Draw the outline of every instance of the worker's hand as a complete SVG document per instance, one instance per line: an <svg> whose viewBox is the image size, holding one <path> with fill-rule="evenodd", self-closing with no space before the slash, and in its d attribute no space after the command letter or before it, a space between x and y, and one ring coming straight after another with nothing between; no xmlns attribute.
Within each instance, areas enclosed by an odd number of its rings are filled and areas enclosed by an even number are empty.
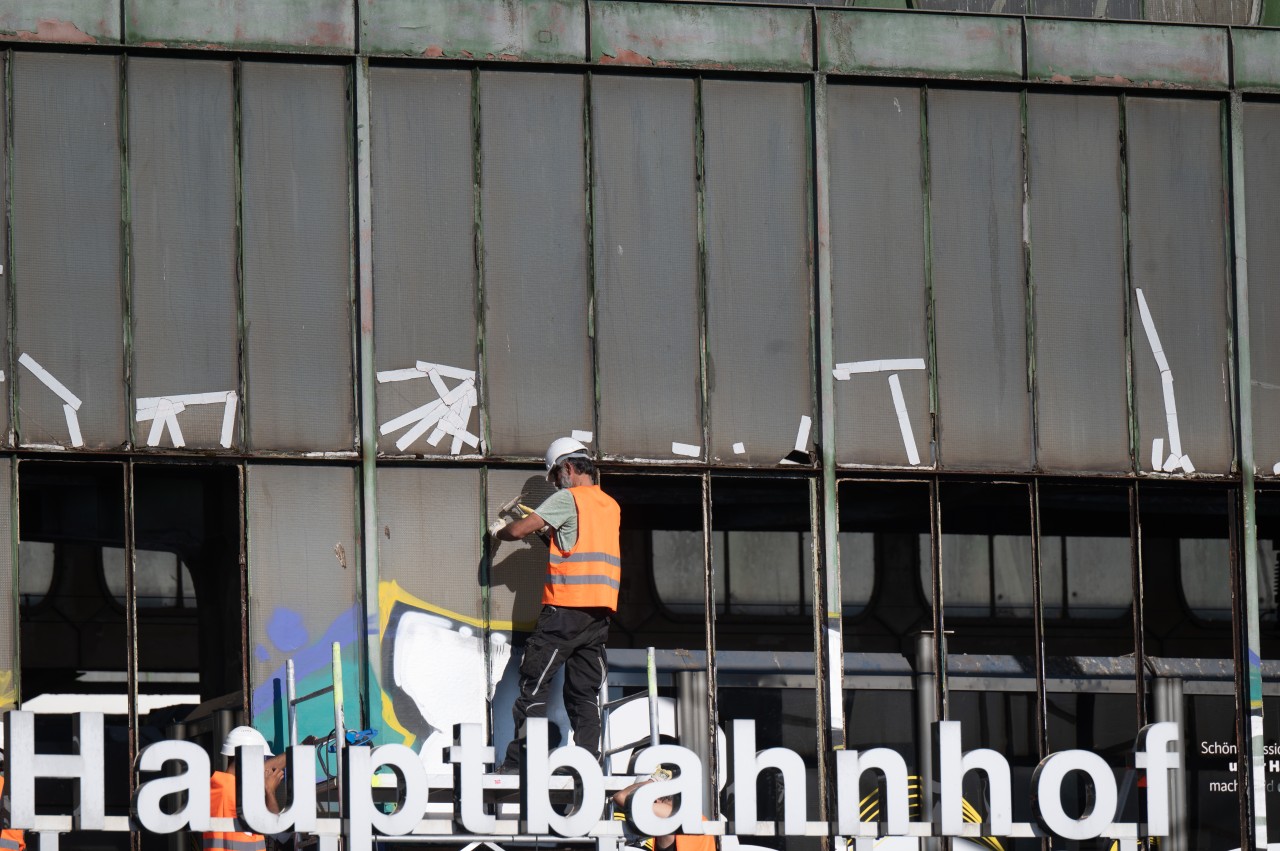
<svg viewBox="0 0 1280 851"><path fill-rule="evenodd" d="M490 536L496 536L500 530L506 527L511 521L507 518L498 518L489 524L487 531Z"/></svg>
<svg viewBox="0 0 1280 851"><path fill-rule="evenodd" d="M264 787L266 792L274 794L283 780L287 758L283 753L264 761Z"/></svg>

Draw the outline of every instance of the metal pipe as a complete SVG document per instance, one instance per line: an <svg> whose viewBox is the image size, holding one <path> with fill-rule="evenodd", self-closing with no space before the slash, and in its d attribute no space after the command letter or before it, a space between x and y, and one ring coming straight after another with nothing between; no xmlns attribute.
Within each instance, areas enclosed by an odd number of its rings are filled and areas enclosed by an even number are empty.
<svg viewBox="0 0 1280 851"><path fill-rule="evenodd" d="M658 691L656 671L655 648L650 645L647 649L647 682L650 735L650 745L654 747L658 746L660 742L658 702Z"/></svg>
<svg viewBox="0 0 1280 851"><path fill-rule="evenodd" d="M295 666L292 659L287 659L286 664L286 693L288 712L289 744L294 745L298 744L297 729Z"/></svg>
<svg viewBox="0 0 1280 851"><path fill-rule="evenodd" d="M1170 809L1170 835L1161 839L1161 847L1167 851L1189 851L1187 812L1186 766L1186 754L1184 748L1182 770L1171 772L1169 777ZM1153 682L1153 712L1155 722L1172 722L1178 725L1178 730L1184 730L1184 695L1183 682L1180 678L1154 677Z"/></svg>
<svg viewBox="0 0 1280 851"><path fill-rule="evenodd" d="M332 645L331 667L333 680L334 714L335 777L338 803L338 817L343 818L343 765L345 754L346 737L343 704L344 691L342 677L341 644L335 641Z"/></svg>

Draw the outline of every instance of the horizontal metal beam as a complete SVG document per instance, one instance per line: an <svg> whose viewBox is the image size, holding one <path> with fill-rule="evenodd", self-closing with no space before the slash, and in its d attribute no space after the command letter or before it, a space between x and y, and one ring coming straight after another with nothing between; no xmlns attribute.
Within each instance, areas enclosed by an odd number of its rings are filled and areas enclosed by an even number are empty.
<svg viewBox="0 0 1280 851"><path fill-rule="evenodd" d="M1023 74L1021 21L1017 18L949 15L931 15L856 9L852 10L823 10L818 13L819 39L819 69L830 73L884 75L902 77L962 76L969 79L1022 80Z"/></svg>

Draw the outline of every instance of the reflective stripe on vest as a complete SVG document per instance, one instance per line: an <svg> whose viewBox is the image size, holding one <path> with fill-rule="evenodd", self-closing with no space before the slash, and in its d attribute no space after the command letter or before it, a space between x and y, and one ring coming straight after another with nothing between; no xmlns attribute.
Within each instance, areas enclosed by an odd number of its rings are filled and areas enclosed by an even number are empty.
<svg viewBox="0 0 1280 851"><path fill-rule="evenodd" d="M600 608L616 611L621 575L619 532L620 510L616 502L595 485L569 488L578 516L578 539L571 550L562 550L553 537L550 546L549 559L542 600L542 604L576 608Z"/></svg>
<svg viewBox="0 0 1280 851"><path fill-rule="evenodd" d="M22 843L16 841L8 838L4 838L0 837L0 849L5 849L5 851L18 851L23 847Z"/></svg>
<svg viewBox="0 0 1280 851"><path fill-rule="evenodd" d="M205 833L204 838L204 847L205 851L263 851L266 847L265 838L252 834L231 834ZM233 839L229 836L256 837L252 838Z"/></svg>

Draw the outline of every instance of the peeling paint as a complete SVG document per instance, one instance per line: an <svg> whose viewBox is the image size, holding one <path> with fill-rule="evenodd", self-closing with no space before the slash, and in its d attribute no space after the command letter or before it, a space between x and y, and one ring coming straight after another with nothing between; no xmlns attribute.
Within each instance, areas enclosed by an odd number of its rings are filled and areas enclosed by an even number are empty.
<svg viewBox="0 0 1280 851"><path fill-rule="evenodd" d="M602 53L599 60L603 64L654 65L653 60L649 57L623 47L614 54Z"/></svg>
<svg viewBox="0 0 1280 851"><path fill-rule="evenodd" d="M433 58L481 58L497 61L581 62L585 60L586 18L585 0L438 0L426 4L413 0L379 0L375 3L365 1L362 5L362 49L371 55L400 55Z"/></svg>
<svg viewBox="0 0 1280 851"><path fill-rule="evenodd" d="M1228 30L1217 27L1183 27L1153 24L1072 21L1028 20L1026 24L1027 79L1035 81L1058 82L1093 85L1179 89L1226 89L1229 81L1228 50Z"/></svg>
<svg viewBox="0 0 1280 851"><path fill-rule="evenodd" d="M66 43L92 44L97 43L98 39L77 27L73 22L51 19L41 19L36 22L36 30L19 30L15 34L19 40L28 41L42 41ZM99 22L105 30L105 22Z"/></svg>

